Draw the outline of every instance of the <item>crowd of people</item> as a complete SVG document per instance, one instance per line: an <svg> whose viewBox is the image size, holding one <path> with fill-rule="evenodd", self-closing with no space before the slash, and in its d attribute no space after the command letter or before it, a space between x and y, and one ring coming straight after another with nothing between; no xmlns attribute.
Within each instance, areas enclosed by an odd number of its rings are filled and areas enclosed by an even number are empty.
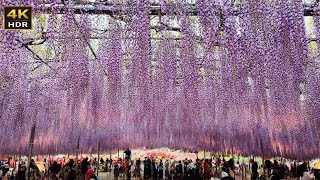
<svg viewBox="0 0 320 180"><path fill-rule="evenodd" d="M88 180L93 179L98 180L96 173L95 174L98 162L96 158L91 159L85 158L79 163L77 163L72 159L67 160L66 161L64 157L62 161L47 161L45 158L41 164L45 169L41 169L32 158L28 168L27 164L29 164L25 161L16 162L13 168L8 162L1 164L0 175L0 180L24 180L28 179L37 180L47 179L54 180ZM13 169L10 171L9 169ZM29 168L29 172L27 169Z"/></svg>
<svg viewBox="0 0 320 180"><path fill-rule="evenodd" d="M138 159L136 161L130 160L128 167L126 169L126 160L119 159L118 161L114 162L108 159L104 162L108 170L109 171L113 171L115 179L129 179L134 178L143 179L162 180L160 179L195 180L200 179L208 180L212 177L220 177L226 179L234 179L234 175L233 171L235 167L232 160L225 162L224 166L220 169L215 169L211 159L207 159L203 160L198 159L194 161L190 159L186 159L182 161L173 161L151 158L153 157L147 158L147 156L144 160Z"/></svg>
<svg viewBox="0 0 320 180"><path fill-rule="evenodd" d="M195 180L224 179L234 179L237 177L243 179L249 179L256 180L261 179L265 180L269 179L271 180L290 179L313 180L320 180L320 170L314 169L310 169L307 162L299 162L301 163L294 162L289 164L282 162L280 163L276 160L273 161L267 160L263 163L259 164L251 158L249 165L245 163L239 164L239 162L235 163L233 159L228 160L217 158L201 159L203 160L197 159L194 161L190 159L186 159L182 161L172 161L145 157L145 160L138 159L134 161L130 160L129 166L127 168L127 160L122 160L121 158L115 162L112 160L107 159L106 162L102 161L106 166L109 171L113 171L115 179L131 179L131 177L140 179L165 180Z"/></svg>
<svg viewBox="0 0 320 180"><path fill-rule="evenodd" d="M14 169L10 171L10 163L1 162L0 175L0 180L52 179L53 180L83 180L98 179L97 171L107 171L110 178L117 180L120 179L163 180L201 180L222 179L226 180L231 179L253 179L251 180L264 179L276 180L285 179L320 180L320 170L310 169L307 162L301 163L292 162L288 167L288 163L267 160L262 164L251 159L249 163L244 163L235 162L232 158L228 160L218 157L220 156L204 159L198 159L194 160L190 159L179 160L165 159L150 157L140 158L133 160L131 158L131 150L124 151L126 155L124 159L119 158L115 160L107 158L98 160L97 158L85 158L77 163L72 159L64 159L60 161L43 160L44 169L40 169L33 159L29 163L22 161L18 162ZM27 172L27 166L29 169Z"/></svg>

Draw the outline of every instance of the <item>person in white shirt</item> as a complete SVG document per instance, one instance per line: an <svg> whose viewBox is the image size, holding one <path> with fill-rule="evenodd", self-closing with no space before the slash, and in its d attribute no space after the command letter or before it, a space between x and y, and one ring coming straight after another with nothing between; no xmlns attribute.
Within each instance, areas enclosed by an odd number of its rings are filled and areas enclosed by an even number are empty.
<svg viewBox="0 0 320 180"><path fill-rule="evenodd" d="M221 166L221 179L224 178L229 177L229 175L226 171L228 170L223 166L222 168Z"/></svg>
<svg viewBox="0 0 320 180"><path fill-rule="evenodd" d="M302 177L300 177L300 180L314 180L314 177L308 172L304 172Z"/></svg>
<svg viewBox="0 0 320 180"><path fill-rule="evenodd" d="M305 163L301 165L300 164L299 169L300 167L303 173L302 176L300 175L301 176L300 179L301 180L313 180L314 178L308 171L307 165Z"/></svg>
<svg viewBox="0 0 320 180"><path fill-rule="evenodd" d="M135 173L134 175L135 169L136 168L133 160L131 162L130 173L131 173L131 177L134 177Z"/></svg>
<svg viewBox="0 0 320 180"><path fill-rule="evenodd" d="M144 163L141 163L140 168L140 174L142 178L144 175Z"/></svg>

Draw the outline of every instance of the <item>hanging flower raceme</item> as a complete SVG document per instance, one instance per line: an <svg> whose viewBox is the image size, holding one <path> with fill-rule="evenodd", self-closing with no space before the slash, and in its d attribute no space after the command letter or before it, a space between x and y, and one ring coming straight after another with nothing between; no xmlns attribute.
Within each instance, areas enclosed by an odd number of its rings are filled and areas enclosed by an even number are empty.
<svg viewBox="0 0 320 180"><path fill-rule="evenodd" d="M318 156L319 138L320 97L319 84L319 60L311 58L305 31L303 2L297 1L241 1L240 5L227 1L197 1L196 6L183 2L161 0L159 10L148 1L144 0L139 2L131 0L125 3L110 6L110 10L117 12L98 20L106 29L93 28L92 16L84 11L77 14L72 10L66 10L63 15L58 15L58 3L50 2L52 12L49 16L45 43L27 48L21 45L23 39L32 35L9 31L0 31L0 120L1 144L6 144L0 153L13 154L27 151L32 122L36 123L34 146L34 153L73 153L77 150L90 153L96 151L100 141L101 151L120 148L160 147L181 148L192 150L207 150L228 153L235 152L246 155L280 156L294 158L306 159ZM39 53L45 48L50 55L40 59L33 53ZM36 6L36 12L41 13L44 9L37 5L40 1L29 1ZM68 6L75 5L66 0ZM315 25L319 27L319 22L315 19ZM17 2L7 2L13 6Z"/></svg>

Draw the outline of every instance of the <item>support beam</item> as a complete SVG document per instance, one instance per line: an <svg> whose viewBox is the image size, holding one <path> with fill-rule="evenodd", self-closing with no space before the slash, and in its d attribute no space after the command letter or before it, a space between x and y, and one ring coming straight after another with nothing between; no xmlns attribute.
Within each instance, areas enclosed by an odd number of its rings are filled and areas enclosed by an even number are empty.
<svg viewBox="0 0 320 180"><path fill-rule="evenodd" d="M114 18L126 21L122 15L125 14L122 7L126 7L130 6L126 4L121 4L113 5L115 4L99 5L92 5L87 3L77 4L69 4L64 1L63 0L63 4L58 4L53 7L49 4L38 4L32 8L38 12L42 12L50 14L53 10L57 14L65 14L69 11L73 11L76 14L94 14L109 15ZM312 5L305 5L304 12L304 16L319 16L320 14L319 10L317 8L317 3ZM167 15L167 12L161 10L161 6L157 4L149 5L149 15L154 16L163 15L161 16ZM196 4L186 4L187 8L186 14L189 16L199 16L200 11ZM228 15L233 16L238 16L241 12L235 10L235 11ZM217 7L217 15L219 15L219 7ZM177 15L176 10L173 15Z"/></svg>
<svg viewBox="0 0 320 180"><path fill-rule="evenodd" d="M44 60L31 49L28 45L29 44L25 44L21 42L21 41L17 39L18 42L22 43L22 47L26 48L28 51L32 53L35 58L36 59L41 61L39 62L41 62L47 66L51 69L53 68L48 64L49 63ZM42 64L38 65L41 66L41 65ZM37 66L36 68L38 68Z"/></svg>

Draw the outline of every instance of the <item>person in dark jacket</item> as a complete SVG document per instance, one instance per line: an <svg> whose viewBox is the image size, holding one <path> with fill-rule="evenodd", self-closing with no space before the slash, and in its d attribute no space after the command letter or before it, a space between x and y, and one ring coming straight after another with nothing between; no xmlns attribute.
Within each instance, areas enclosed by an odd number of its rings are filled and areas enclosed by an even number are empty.
<svg viewBox="0 0 320 180"><path fill-rule="evenodd" d="M257 180L255 179L259 178L258 170L258 166L257 162L256 162L252 159L251 158L250 163L252 164L251 171L252 169L251 179L253 180Z"/></svg>
<svg viewBox="0 0 320 180"><path fill-rule="evenodd" d="M160 160L158 171L159 171L159 178L160 180L163 179L163 174L164 166L162 160Z"/></svg>
<svg viewBox="0 0 320 180"><path fill-rule="evenodd" d="M102 158L100 158L100 164L104 165L104 159Z"/></svg>
<svg viewBox="0 0 320 180"><path fill-rule="evenodd" d="M89 168L88 166L91 164L88 162L88 158L86 156L86 158L82 160L81 165L81 175L84 180L86 175L86 174Z"/></svg>
<svg viewBox="0 0 320 180"><path fill-rule="evenodd" d="M152 172L151 161L149 158L148 160L146 156L144 162L143 160L144 166L144 179L147 179L151 178Z"/></svg>
<svg viewBox="0 0 320 180"><path fill-rule="evenodd" d="M50 177L53 179L57 179L57 176L56 175L60 172L61 168L61 165L56 162L58 161L54 161L54 162L49 168L49 170L51 173Z"/></svg>
<svg viewBox="0 0 320 180"><path fill-rule="evenodd" d="M73 159L69 159L71 160L65 165L67 176L66 175L66 180L75 180L76 178L76 170L75 163Z"/></svg>
<svg viewBox="0 0 320 180"><path fill-rule="evenodd" d="M152 168L153 174L152 175L154 180L157 180L158 178L158 172L159 174L158 170L158 166L154 159L152 161Z"/></svg>
<svg viewBox="0 0 320 180"><path fill-rule="evenodd" d="M26 180L26 169L27 171L26 164L25 163L21 163L19 166L18 172L17 175L17 180Z"/></svg>
<svg viewBox="0 0 320 180"><path fill-rule="evenodd" d="M315 180L320 180L320 169L313 169L314 174L315 178Z"/></svg>

